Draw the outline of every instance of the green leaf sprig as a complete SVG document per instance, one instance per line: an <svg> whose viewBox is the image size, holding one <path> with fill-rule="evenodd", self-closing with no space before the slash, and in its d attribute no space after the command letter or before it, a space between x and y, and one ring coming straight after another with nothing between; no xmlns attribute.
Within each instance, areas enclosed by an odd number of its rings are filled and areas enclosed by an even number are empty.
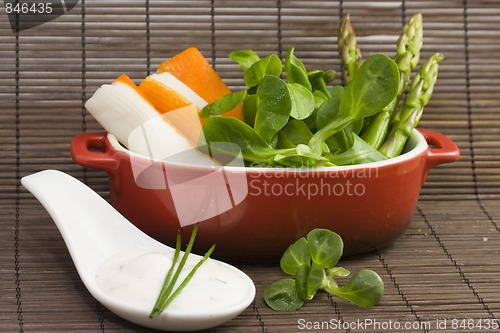
<svg viewBox="0 0 500 333"><path fill-rule="evenodd" d="M284 273L293 276L293 278L288 277L271 283L264 291L263 296L267 305L276 311L295 311L301 308L306 301L311 301L319 290L323 290L332 295L343 298L358 306L365 308L371 308L380 302L384 292L384 283L377 273L368 269L363 269L354 274L351 278L343 287L339 287L335 279L337 277L347 277L351 274L346 268L336 266L343 253L343 241L339 235L329 230L317 228L313 230L289 246L280 260L280 266Z"/></svg>
<svg viewBox="0 0 500 333"><path fill-rule="evenodd" d="M156 302L151 312L149 317L152 318L164 311L179 294L192 278L201 265L206 261L215 249L215 245L212 246L192 269L178 287L174 290L175 285L181 273L190 254L199 228L198 224L196 224L193 229L188 245L178 265L177 262L180 254L181 240L181 235L179 230L176 239L176 246L172 263L164 281L163 285Z"/></svg>
<svg viewBox="0 0 500 333"><path fill-rule="evenodd" d="M416 14L405 24L398 40L396 55L392 58L382 54L373 54L363 60L356 41L356 37L349 15L345 16L339 29L338 48L343 69L344 85L328 86L335 78L336 72L332 70L307 70L304 64L294 53L294 47L290 47L283 62L278 55L272 54L262 58L252 50L240 50L230 53L229 57L240 65L244 72L245 89L231 93L207 105L201 110L200 115L208 118L204 125L203 130L207 143L224 141L238 144L248 165L257 165L279 167L318 167L367 163L384 160L399 155L416 126L431 95L437 78L438 63L442 58L442 54L436 54L423 64L419 72L410 80L412 71L419 62L423 34L421 14ZM245 121L234 121L225 116L213 122L209 119L230 111L241 104ZM221 130L231 128L230 133L238 133L233 137Z"/></svg>
<svg viewBox="0 0 500 333"><path fill-rule="evenodd" d="M335 77L334 71L308 73L304 65L294 54L294 48L290 47L283 64L277 55L270 55L261 59L253 50L240 50L232 52L229 57L238 63L245 72L244 81L247 88L224 96L204 107L200 112L200 116L208 118L203 127L203 134L209 145L213 142L232 142L239 146L244 158L248 163L272 166L289 166L294 167L332 165L326 157L313 153L307 143L313 135L305 122L316 110L319 105L331 95L325 85ZM242 103L245 122L229 117L216 117L233 109ZM294 130L300 128L300 133ZM286 75L286 79L280 78Z"/></svg>
<svg viewBox="0 0 500 333"><path fill-rule="evenodd" d="M245 72L244 79L247 89L234 92L222 97L201 109L200 115L208 118L203 127L206 142L232 142L240 147L244 159L247 163L274 166L299 167L313 167L338 165L332 161L346 160L341 158L330 158L351 148L356 149L354 135L358 134L365 118L371 116L392 100L396 94L399 76L396 64L387 56L378 54L367 58L345 88L341 86L328 87L327 84L335 78L335 72L318 70L308 72L302 62L295 56L293 46L288 51L283 65L280 59L274 54L261 59L253 50L241 50L230 53L230 57L238 63ZM375 158L386 159L382 154L374 154L375 150L365 145L366 150L360 153L360 158L348 159L360 163L371 161ZM216 117L233 109L242 103L245 122L229 117ZM366 149L373 150L367 154ZM365 155L372 158L364 159Z"/></svg>
<svg viewBox="0 0 500 333"><path fill-rule="evenodd" d="M374 55L368 58L356 73L349 86L345 88L338 86L328 88L327 83L334 79L336 72L319 70L308 72L302 62L295 55L292 46L286 56L284 66L276 55L271 55L262 59L252 50L242 50L231 53L230 57L239 63L245 71L244 79L247 89L231 93L205 106L201 111L201 117L209 117L202 128L206 142L232 142L239 146L246 162L271 166L306 167L331 166L336 165L331 157L347 150L353 146L355 140L353 134L357 134L364 118L372 115L391 100L397 92L397 81L399 77L396 64L385 55ZM229 117L216 117L235 108L239 104L243 104L245 122ZM382 154L369 154L370 156L385 159ZM353 159L362 163L365 159L361 158Z"/></svg>

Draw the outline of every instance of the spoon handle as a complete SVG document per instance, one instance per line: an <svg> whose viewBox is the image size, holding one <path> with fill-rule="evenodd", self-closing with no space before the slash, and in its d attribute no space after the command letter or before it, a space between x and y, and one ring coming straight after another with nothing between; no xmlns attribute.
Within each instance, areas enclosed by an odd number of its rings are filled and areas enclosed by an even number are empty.
<svg viewBox="0 0 500 333"><path fill-rule="evenodd" d="M87 278L87 270L95 271L105 259L116 253L132 250L168 251L169 248L146 235L134 226L105 200L90 188L72 176L57 170L45 170L22 178L21 183L27 189L37 198L47 211L54 221L62 236L78 271L83 280Z"/></svg>

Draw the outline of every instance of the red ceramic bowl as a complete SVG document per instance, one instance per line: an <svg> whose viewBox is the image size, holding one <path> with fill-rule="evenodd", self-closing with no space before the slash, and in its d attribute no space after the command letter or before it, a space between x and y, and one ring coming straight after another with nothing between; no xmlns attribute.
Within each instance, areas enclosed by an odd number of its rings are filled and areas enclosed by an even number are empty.
<svg viewBox="0 0 500 333"><path fill-rule="evenodd" d="M203 199L195 188L182 185L209 174L202 168L172 165L162 162L155 162L126 150L119 144L114 136L104 133L87 133L78 135L72 140L71 151L74 161L83 166L107 171L109 177L110 197L112 205L135 225L146 233L170 246L174 246L177 230L181 229L184 239L188 239L193 226L180 227L179 206L190 216L202 215L214 207L223 212L201 221L195 250L202 252L217 243L213 257L229 261L261 262L279 259L286 248L297 239L315 228L326 228L339 233L345 242L344 254L349 255L371 251L388 245L406 230L413 217L421 188L431 168L437 165L454 161L459 158L459 149L447 136L426 130L415 131L407 143L405 153L393 159L361 165L302 170L298 169L252 168L225 166L223 172L225 183L211 185L213 190L228 192L231 199L229 208L219 207L217 202ZM244 182L246 189L238 192L230 185L233 179ZM163 174L168 169L169 174L175 174L175 183ZM136 170L147 170L151 176L144 177Z"/></svg>

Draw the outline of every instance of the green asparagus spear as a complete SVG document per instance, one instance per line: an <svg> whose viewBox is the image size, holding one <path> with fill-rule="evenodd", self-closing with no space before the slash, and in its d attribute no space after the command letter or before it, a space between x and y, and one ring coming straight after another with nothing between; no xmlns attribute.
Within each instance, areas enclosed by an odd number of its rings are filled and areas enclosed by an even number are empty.
<svg viewBox="0 0 500 333"><path fill-rule="evenodd" d="M418 74L413 79L410 85L407 97L401 112L399 120L395 123L393 123L391 131L379 151L387 157L390 158L400 155L407 140L411 135L412 131L417 125L421 117L424 108L430 99L437 79L438 69L438 64L443 58L443 54L436 53L427 60L422 66Z"/></svg>
<svg viewBox="0 0 500 333"><path fill-rule="evenodd" d="M360 51L357 45L356 36L351 24L349 13L343 19L339 30L338 41L338 45L339 51L344 67L343 75L345 83L346 84L351 80L358 68L361 64L362 60L362 56Z"/></svg>
<svg viewBox="0 0 500 333"><path fill-rule="evenodd" d="M420 56L420 51L422 44L423 31L422 24L422 16L419 12L411 18L405 25L398 40L395 61L398 66L400 74L399 90L395 98L382 110L371 119L369 125L363 132L361 136L366 142L376 149L380 148L388 134L391 120L396 109L403 94L407 89L410 79L411 72L418 64Z"/></svg>

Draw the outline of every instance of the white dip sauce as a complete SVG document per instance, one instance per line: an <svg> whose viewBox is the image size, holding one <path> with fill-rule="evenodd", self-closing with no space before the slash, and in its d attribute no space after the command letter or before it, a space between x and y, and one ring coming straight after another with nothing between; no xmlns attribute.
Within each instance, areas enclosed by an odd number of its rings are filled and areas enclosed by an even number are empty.
<svg viewBox="0 0 500 333"><path fill-rule="evenodd" d="M143 308L152 309L160 292L166 275L172 263L173 253L167 254L148 252L125 252L113 256L104 261L98 270L95 278L98 286L103 292L116 299ZM241 303L241 298L248 298L248 293L242 291L248 290L248 284L245 278L231 267L209 259L202 264L193 277L181 292L167 308L164 312L171 313L201 312L208 313L231 307ZM201 257L190 255L181 273L174 289L180 284L198 262ZM183 253L181 253L178 262L179 263Z"/></svg>

